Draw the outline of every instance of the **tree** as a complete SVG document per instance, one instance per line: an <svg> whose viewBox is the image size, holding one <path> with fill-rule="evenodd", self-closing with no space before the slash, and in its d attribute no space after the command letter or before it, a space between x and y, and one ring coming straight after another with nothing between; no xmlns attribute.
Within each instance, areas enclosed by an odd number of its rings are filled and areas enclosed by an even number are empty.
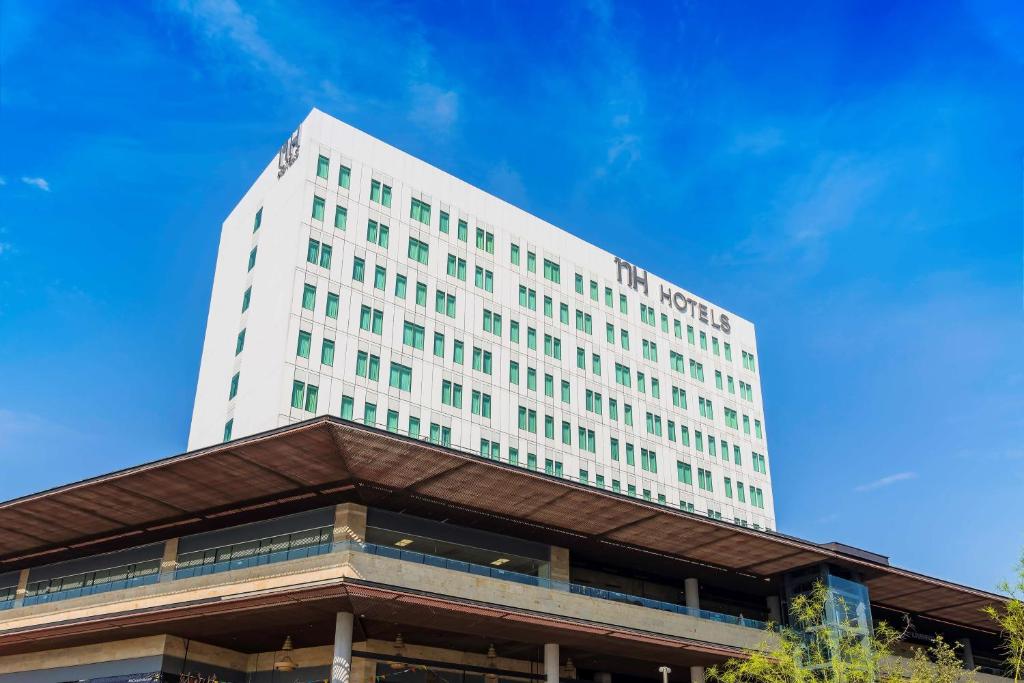
<svg viewBox="0 0 1024 683"><path fill-rule="evenodd" d="M1000 609L994 606L986 607L985 611L1000 627L1003 638L1003 646L1009 671L1013 676L1015 683L1021 681L1024 676L1024 552L1016 567L1017 577L1013 586L1008 581L1000 584L999 589L1010 597Z"/></svg>
<svg viewBox="0 0 1024 683"><path fill-rule="evenodd" d="M964 670L958 650L961 646L957 644L948 644L940 634L929 648L916 648L912 659L903 666L897 664L895 673L900 673L907 683L970 683L974 678L974 672Z"/></svg>
<svg viewBox="0 0 1024 683"><path fill-rule="evenodd" d="M774 625L768 625L764 641L744 659L732 659L719 666L711 667L707 673L709 680L719 683L873 683L893 677L892 648L902 635L883 622L876 625L872 634L867 627L863 617L852 619L847 604L819 581L808 594L798 596L791 601L790 610L793 626L776 629ZM828 619L830 612L839 615L839 619Z"/></svg>

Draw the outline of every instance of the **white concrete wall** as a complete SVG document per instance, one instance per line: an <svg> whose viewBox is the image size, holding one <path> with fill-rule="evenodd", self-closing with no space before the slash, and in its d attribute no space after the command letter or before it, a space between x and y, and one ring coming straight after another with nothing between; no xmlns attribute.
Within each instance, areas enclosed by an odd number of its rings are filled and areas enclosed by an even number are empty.
<svg viewBox="0 0 1024 683"><path fill-rule="evenodd" d="M602 474L607 488L617 479L624 493L630 484L677 507L681 500L693 503L696 513L718 510L724 518L775 529L770 476L754 472L751 451L767 455L767 436L755 438L754 419L765 425L758 373L742 368L742 351L757 354L754 325L686 291L686 295L731 320L729 335L660 301L660 286L682 289L649 273L647 296L620 283L613 255L314 109L302 124L300 159L278 180L276 157L224 223L189 445L192 449L221 441L225 421L234 417L234 439L313 416L289 406L293 379L319 386L318 413L339 414L343 394L355 398L355 419L362 419L365 402L377 403L377 425L384 426L388 409L400 411L399 429L406 430L410 415L421 418L421 435L427 437L431 421L452 428L452 446L478 451L481 438L500 442L502 459L517 447L521 464L534 452L542 469L546 457L562 462L564 474L575 477L586 468L591 483ZM696 431L741 446L742 465L694 449ZM725 497L723 477L763 490L764 510ZM330 270L305 263L306 247L310 236L334 247ZM380 380L373 382L354 376L358 349L381 356ZM358 313L363 304L385 311L383 335L358 330ZM392 360L414 368L411 393L388 387L388 369ZM388 224L391 242L386 250L366 242L366 228L369 218ZM425 348L421 351L401 345L404 320L426 327ZM441 383L445 378L463 385L463 409L440 405ZM393 186L393 201L390 210L369 200L371 178ZM490 420L469 413L473 389L492 395L493 412ZM458 295L456 319L433 312L437 289ZM640 322L641 303L669 316L669 333ZM431 245L428 266L406 258L410 234ZM470 369L474 344L493 353L492 376ZM537 411L538 434L519 431L517 411L520 404ZM413 196L432 205L429 227L408 218ZM481 330L484 307L502 315L502 338ZM668 419L689 427L691 447L667 440ZM445 274L449 252L468 262L465 283ZM474 268L479 265L494 272L494 293L473 287ZM597 453L582 452L577 445L579 425L595 431ZM542 353L545 332L561 338L562 358L558 362ZM474 247L478 225L495 234L494 255ZM295 357L298 330L313 332L310 359ZM339 293L342 313L336 322L325 317L326 291ZM545 257L561 264L561 283L556 285L541 276ZM318 286L314 312L300 308L304 281ZM323 337L336 340L334 367L319 364ZM587 388L602 393L602 416L584 410ZM537 291L537 311L518 305L520 284ZM641 447L657 452L658 474L641 470ZM647 410L662 416L662 437L648 434L644 424ZM686 325L708 335L708 351L687 343ZM592 335L576 332L576 309L592 314ZM615 362L631 368L632 389L615 384ZM698 489L698 467L714 472L714 494ZM711 337L731 343L732 362L711 352ZM734 378L736 393L715 389L715 369ZM396 273L407 275L409 291L404 302L393 296ZM676 459L690 463L693 485L677 482ZM324 222L310 220L314 194L326 199ZM239 312L246 282L253 282L252 308L244 319ZM348 230L333 228L335 205L348 207ZM336 175L342 162L352 169L350 190L339 189ZM354 256L366 260L365 283L351 281ZM708 421L698 414L698 397L712 399L715 419ZM683 375L669 369L670 350L681 352L687 367ZM642 358L642 339L658 343L657 364ZM229 380L236 369L242 370L238 398L228 402ZM458 337L465 345L465 365L452 363L452 343ZM688 409L672 406L672 385L686 389ZM445 357L437 359L432 352L434 331L445 334ZM376 265L388 268L385 291L372 288ZM426 307L414 306L416 281L429 286ZM248 326L244 352L234 358L235 338L242 325ZM328 180L315 177L320 153L331 160ZM704 383L689 378L689 359L703 363ZM509 360L520 362L520 386L509 385ZM260 244L254 272L244 272L254 239ZM527 367L538 369L537 392L526 391ZM724 408L737 410L740 430L725 426ZM555 440L544 438L544 414L555 417ZM572 384L571 404L561 402L559 384L565 378ZM544 373L554 375L555 398L543 396ZM561 421L571 422L572 446L560 443ZM538 350L526 349L527 326L537 328ZM456 239L459 217L469 222L468 242ZM451 214L449 235L438 232L441 210ZM253 236L251 222L261 204L264 208L262 228ZM753 402L739 398L740 380L753 386ZM610 461L609 439L620 440L620 461ZM576 368L576 346L586 349L587 370ZM510 342L510 321L520 322L521 343ZM601 355L602 377L591 374L591 354ZM554 318L543 316L543 296L554 299ZM635 444L636 465L626 465L625 443ZM636 371L647 374L647 394L637 392ZM634 426L623 424L624 403L633 405ZM574 277L578 271L585 279L585 295L575 294ZM520 245L520 266L510 264L510 244ZM537 273L527 273L527 251L537 254ZM559 303L569 304L569 325L559 323ZM609 419L609 398L619 401L619 421ZM630 351L619 346L620 328L629 330ZM651 397L650 378L660 379L660 399ZM616 344L606 342L606 321L615 326ZM589 281L599 283L599 301L589 299ZM604 287L613 288L614 307L604 306ZM628 315L619 314L619 293L628 296ZM674 337L674 318L682 320L683 339ZM742 415L750 416L751 434L742 432Z"/></svg>

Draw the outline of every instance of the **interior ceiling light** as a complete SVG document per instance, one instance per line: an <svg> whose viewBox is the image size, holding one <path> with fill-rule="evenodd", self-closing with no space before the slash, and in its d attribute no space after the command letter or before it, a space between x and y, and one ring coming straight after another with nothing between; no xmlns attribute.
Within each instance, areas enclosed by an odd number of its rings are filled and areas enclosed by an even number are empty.
<svg viewBox="0 0 1024 683"><path fill-rule="evenodd" d="M511 561L507 558L498 558L491 562L490 564L494 566L500 566L505 564Z"/></svg>
<svg viewBox="0 0 1024 683"><path fill-rule="evenodd" d="M287 653L293 650L293 645L290 635L286 637L281 649L282 655L274 663L274 669L278 671L294 671L297 667L296 663L289 657Z"/></svg>
<svg viewBox="0 0 1024 683"><path fill-rule="evenodd" d="M403 538L396 542L394 545L398 547L404 547L409 545L413 543L413 539Z"/></svg>

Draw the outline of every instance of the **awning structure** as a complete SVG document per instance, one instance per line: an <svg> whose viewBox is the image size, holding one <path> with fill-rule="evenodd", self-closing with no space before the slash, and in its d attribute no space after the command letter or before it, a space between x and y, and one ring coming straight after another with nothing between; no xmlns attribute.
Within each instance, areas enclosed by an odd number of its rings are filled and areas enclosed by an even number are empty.
<svg viewBox="0 0 1024 683"><path fill-rule="evenodd" d="M613 545L664 557L680 558L756 578L767 577L826 560L857 569L865 574L873 602L888 608L988 631L995 630L981 608L1004 601L1003 597L890 566L884 563L777 533L757 531L531 471L325 415L309 421L0 503L0 572L201 530L227 518L240 519L270 508L313 506L346 496L372 505L384 500L412 511L419 507L448 508L452 516L485 515L496 524L531 528L538 534Z"/></svg>

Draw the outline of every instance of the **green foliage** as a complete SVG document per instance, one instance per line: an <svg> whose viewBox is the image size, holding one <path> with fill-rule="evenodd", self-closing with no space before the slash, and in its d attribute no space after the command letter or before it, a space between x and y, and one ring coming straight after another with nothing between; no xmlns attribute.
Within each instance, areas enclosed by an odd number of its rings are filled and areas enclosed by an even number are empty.
<svg viewBox="0 0 1024 683"><path fill-rule="evenodd" d="M974 671L964 671L958 649L960 644L948 644L940 634L928 649L921 648L915 649L913 658L903 666L898 665L894 673L899 673L907 683L971 683L974 679Z"/></svg>
<svg viewBox="0 0 1024 683"><path fill-rule="evenodd" d="M763 642L745 659L732 659L707 671L708 679L717 683L872 683L892 677L891 655L893 646L902 635L883 622L876 625L873 636L849 618L845 603L831 593L825 585L818 582L810 593L795 598L789 607L793 626L777 630L770 624ZM843 616L836 623L829 623L827 616L830 609Z"/></svg>
<svg viewBox="0 0 1024 683"><path fill-rule="evenodd" d="M1016 567L1017 576L1014 586L1005 581L998 588L1009 596L1008 602L1000 608L989 606L985 611L1000 627L1003 638L1003 647L1005 652L1008 669L1013 676L1015 682L1021 681L1024 676L1024 552Z"/></svg>

